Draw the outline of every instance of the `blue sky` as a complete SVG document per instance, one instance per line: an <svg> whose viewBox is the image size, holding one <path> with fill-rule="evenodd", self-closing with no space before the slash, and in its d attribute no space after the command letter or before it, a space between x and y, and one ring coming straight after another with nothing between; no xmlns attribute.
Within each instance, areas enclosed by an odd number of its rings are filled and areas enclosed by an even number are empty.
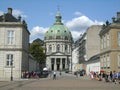
<svg viewBox="0 0 120 90"><path fill-rule="evenodd" d="M25 19L28 25L28 28L31 33L30 37L30 41L31 43L34 39L39 38L43 39L45 33L48 29L55 21L55 16L57 12L57 6L59 6L61 15L62 15L62 20L64 24L65 25L69 28L72 33L74 40L78 39L80 34L84 32L88 27L95 24L95 25L100 24L100 25L104 23L108 19L111 23L111 19L114 15L116 18L116 12L120 11L120 0L0 0L0 15L1 15L4 13L2 12L7 13L7 8L9 7L13 8L13 15L17 17L19 15L21 15L23 20L24 19Z"/></svg>

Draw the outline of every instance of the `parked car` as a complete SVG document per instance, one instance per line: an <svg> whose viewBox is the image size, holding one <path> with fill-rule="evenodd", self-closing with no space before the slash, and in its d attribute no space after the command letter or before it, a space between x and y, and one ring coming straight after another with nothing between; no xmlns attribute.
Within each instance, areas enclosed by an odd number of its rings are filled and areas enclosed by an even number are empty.
<svg viewBox="0 0 120 90"><path fill-rule="evenodd" d="M40 78L47 78L49 74L49 71L45 70L43 70L42 72L41 70Z"/></svg>

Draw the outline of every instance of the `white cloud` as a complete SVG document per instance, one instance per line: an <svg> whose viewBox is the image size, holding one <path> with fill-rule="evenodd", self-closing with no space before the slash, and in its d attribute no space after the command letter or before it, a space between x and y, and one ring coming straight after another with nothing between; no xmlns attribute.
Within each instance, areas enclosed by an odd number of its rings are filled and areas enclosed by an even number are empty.
<svg viewBox="0 0 120 90"><path fill-rule="evenodd" d="M30 38L30 42L31 42L37 38L43 39L44 37L45 32L49 29L47 28L42 27L38 26L35 26L35 28L34 26L30 32L31 33Z"/></svg>
<svg viewBox="0 0 120 90"><path fill-rule="evenodd" d="M81 12L77 11L74 13L74 15L79 16L83 15Z"/></svg>
<svg viewBox="0 0 120 90"><path fill-rule="evenodd" d="M81 33L85 32L86 29L92 25L102 25L103 23L104 22L100 22L96 20L94 21L90 19L86 16L80 16L75 18L74 18L71 20L66 22L65 25L70 29L73 36L74 40L78 39Z"/></svg>
<svg viewBox="0 0 120 90"><path fill-rule="evenodd" d="M15 10L17 9L13 10L13 15L15 16L19 16L19 15L23 18L27 18L27 15L24 15L24 12L20 10Z"/></svg>

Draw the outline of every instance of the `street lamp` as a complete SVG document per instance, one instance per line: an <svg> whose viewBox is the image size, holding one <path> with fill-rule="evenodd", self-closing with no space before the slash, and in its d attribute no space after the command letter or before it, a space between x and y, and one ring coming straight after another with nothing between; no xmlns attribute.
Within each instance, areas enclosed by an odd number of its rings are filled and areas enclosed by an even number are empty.
<svg viewBox="0 0 120 90"><path fill-rule="evenodd" d="M11 60L11 76L10 80L13 81L13 60Z"/></svg>

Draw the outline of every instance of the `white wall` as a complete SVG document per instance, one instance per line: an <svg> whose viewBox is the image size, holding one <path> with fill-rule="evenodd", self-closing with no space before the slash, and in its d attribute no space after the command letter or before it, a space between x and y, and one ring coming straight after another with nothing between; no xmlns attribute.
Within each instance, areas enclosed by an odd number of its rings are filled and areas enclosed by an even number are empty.
<svg viewBox="0 0 120 90"><path fill-rule="evenodd" d="M95 62L97 63L91 63L86 65L86 73L88 76L91 71L96 72L100 72L100 62Z"/></svg>

